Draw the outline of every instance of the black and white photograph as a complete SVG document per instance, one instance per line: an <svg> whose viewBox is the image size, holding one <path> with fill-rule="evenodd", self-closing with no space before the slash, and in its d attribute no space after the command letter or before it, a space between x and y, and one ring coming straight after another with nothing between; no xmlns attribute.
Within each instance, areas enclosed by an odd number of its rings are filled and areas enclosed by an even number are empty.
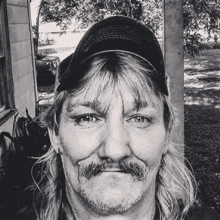
<svg viewBox="0 0 220 220"><path fill-rule="evenodd" d="M0 220L220 220L220 0L0 0Z"/></svg>

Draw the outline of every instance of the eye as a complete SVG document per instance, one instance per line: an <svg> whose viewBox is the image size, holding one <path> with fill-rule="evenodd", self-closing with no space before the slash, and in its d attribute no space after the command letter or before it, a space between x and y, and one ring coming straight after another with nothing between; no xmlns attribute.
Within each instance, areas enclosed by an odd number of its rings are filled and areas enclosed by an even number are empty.
<svg viewBox="0 0 220 220"><path fill-rule="evenodd" d="M152 122L152 118L150 117L142 116L136 115L138 116L133 116L128 119L128 122L132 125L139 128L145 128L151 125Z"/></svg>
<svg viewBox="0 0 220 220"><path fill-rule="evenodd" d="M75 121L77 125L84 126L92 125L98 122L99 121L101 120L97 117L97 116L89 114L85 114L87 115L77 116L75 119Z"/></svg>

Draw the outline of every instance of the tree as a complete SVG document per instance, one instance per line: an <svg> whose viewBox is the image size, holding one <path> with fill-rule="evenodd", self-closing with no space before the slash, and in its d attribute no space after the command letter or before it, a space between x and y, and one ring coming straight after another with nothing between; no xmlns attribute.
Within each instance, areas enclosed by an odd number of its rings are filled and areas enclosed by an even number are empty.
<svg viewBox="0 0 220 220"><path fill-rule="evenodd" d="M147 1L143 0L74 0L76 1L68 0L56 0L52 1L48 0L42 0L43 2L40 14L41 14L43 22L56 22L62 29L66 29L70 25L73 18L80 23L80 28L86 28L91 25L107 17L115 15L122 15L134 18L149 26L155 33L161 28L162 16L162 0L151 0Z"/></svg>
<svg viewBox="0 0 220 220"><path fill-rule="evenodd" d="M78 22L80 28L86 28L99 21L107 17L115 15L122 15L134 18L151 28L156 33L162 29L162 0L85 0L41 0L40 14L43 22L55 22L64 30L70 26L73 18ZM201 49L199 41L195 43L193 39L195 32L202 28L210 36L211 31L217 31L220 17L220 0L183 0L183 12L184 34L184 47L190 54L199 53ZM38 25L35 29L38 30Z"/></svg>
<svg viewBox="0 0 220 220"><path fill-rule="evenodd" d="M201 43L201 39L202 41L201 35L197 33L198 30L202 30L208 34L208 36L207 41L211 36L211 31L216 32L218 31L218 25L220 17L220 1L218 0L183 0L183 9L184 31L184 50L193 56L197 54L200 54L202 48Z"/></svg>
<svg viewBox="0 0 220 220"><path fill-rule="evenodd" d="M81 27L85 28L96 22L112 15L122 15L134 18L151 27L154 32L157 32L162 26L162 0L88 0L42 0L42 7L40 12L43 22L56 22L61 28L66 29L70 25L73 18L80 22ZM209 33L218 28L218 19L220 19L220 0L183 0L183 8L184 30L187 33L194 30L203 29Z"/></svg>
<svg viewBox="0 0 220 220"><path fill-rule="evenodd" d="M218 0L183 0L183 12L184 26L184 30L186 33L192 31L199 30L197 29L202 29L206 31L210 36L210 34L211 30L216 31L218 27L218 21L220 18L220 1Z"/></svg>
<svg viewBox="0 0 220 220"><path fill-rule="evenodd" d="M44 1L42 0L32 0L31 3L31 18L32 26L32 30L34 45L34 51L35 57L37 56L38 48L39 32L39 28L40 14L42 6Z"/></svg>

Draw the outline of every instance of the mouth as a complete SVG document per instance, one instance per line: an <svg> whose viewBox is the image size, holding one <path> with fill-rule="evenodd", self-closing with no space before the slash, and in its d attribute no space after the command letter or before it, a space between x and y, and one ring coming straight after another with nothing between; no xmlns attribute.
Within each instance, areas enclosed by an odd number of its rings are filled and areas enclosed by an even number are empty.
<svg viewBox="0 0 220 220"><path fill-rule="evenodd" d="M102 170L101 168L101 172L114 172L123 173L127 173L126 170L121 168L118 164L119 163L108 163Z"/></svg>
<svg viewBox="0 0 220 220"><path fill-rule="evenodd" d="M125 171L119 168L106 168L100 172L114 172L125 173Z"/></svg>
<svg viewBox="0 0 220 220"><path fill-rule="evenodd" d="M82 171L82 176L87 177L85 178L90 179L94 177L103 173L112 173L129 174L136 180L142 180L146 175L146 168L144 168L136 163L126 163L128 164L121 162L122 163L111 162L107 162L109 163L98 164L92 163L84 168Z"/></svg>

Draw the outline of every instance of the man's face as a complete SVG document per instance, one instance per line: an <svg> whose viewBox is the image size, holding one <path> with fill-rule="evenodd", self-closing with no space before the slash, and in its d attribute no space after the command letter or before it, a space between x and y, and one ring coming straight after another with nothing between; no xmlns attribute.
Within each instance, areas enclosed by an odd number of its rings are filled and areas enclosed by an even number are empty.
<svg viewBox="0 0 220 220"><path fill-rule="evenodd" d="M138 107L131 93L126 85L112 91L105 89L96 101L93 94L95 90L90 90L86 93L81 93L75 96L67 98L63 106L61 114L59 132L56 143L56 147L60 149L63 167L66 179L66 189L68 198L74 207L86 207L96 214L107 215L114 213L123 213L143 204L154 203L155 193L155 185L156 177L160 164L161 158L166 149L167 134L164 126L163 113L163 104L155 97L157 101L153 102L149 99L144 103Z"/></svg>

